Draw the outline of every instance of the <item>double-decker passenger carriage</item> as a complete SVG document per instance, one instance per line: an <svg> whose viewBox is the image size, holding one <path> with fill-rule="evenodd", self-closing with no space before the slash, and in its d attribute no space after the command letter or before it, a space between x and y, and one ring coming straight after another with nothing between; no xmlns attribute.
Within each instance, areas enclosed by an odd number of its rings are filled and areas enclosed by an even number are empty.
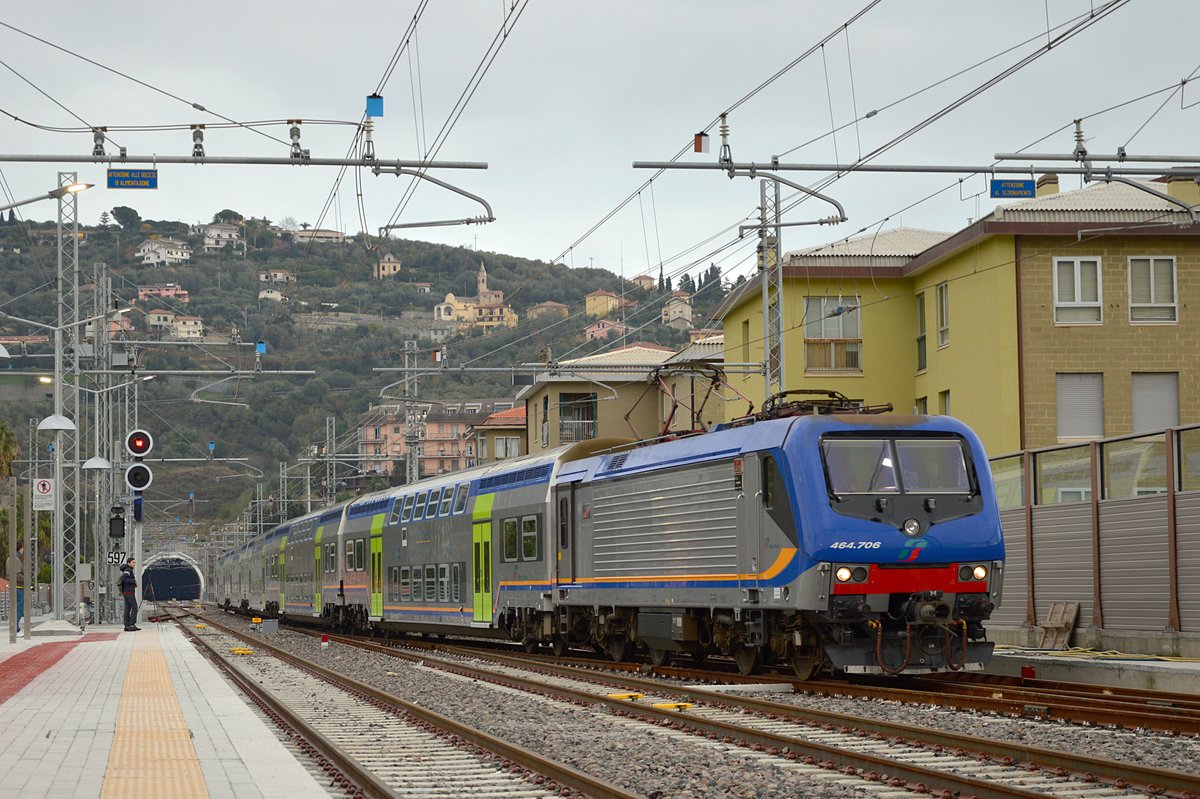
<svg viewBox="0 0 1200 799"><path fill-rule="evenodd" d="M982 624L1001 599L1003 541L985 453L976 435L954 418L815 411L854 408L841 401L784 405L770 418L747 418L710 433L640 446L589 442L439 477L365 496L282 525L219 560L217 585L227 604L348 630L505 636L532 648L594 647L621 661L639 649L660 665L674 653L730 655L747 674L766 662L789 663L802 678L823 670L896 674L982 668L992 657Z"/></svg>

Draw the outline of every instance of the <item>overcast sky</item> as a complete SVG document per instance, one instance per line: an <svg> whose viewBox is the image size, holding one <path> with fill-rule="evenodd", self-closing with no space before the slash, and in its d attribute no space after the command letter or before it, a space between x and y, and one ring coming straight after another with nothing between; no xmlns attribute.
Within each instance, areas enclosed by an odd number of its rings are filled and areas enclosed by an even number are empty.
<svg viewBox="0 0 1200 799"><path fill-rule="evenodd" d="M485 172L442 170L434 174L490 201L498 221L488 225L410 230L403 236L543 259L562 254L650 175L630 167L634 160L669 160L698 130L866 6L867 2L667 0L518 0L519 18L437 158L489 163ZM357 121L419 2L166 3L119 2L7 6L0 20L238 121L294 118ZM817 52L736 110L730 117L734 160L852 161L1044 46L1047 30L1087 12L1103 0L884 0ZM1015 151L1082 116L1174 84L1200 67L1195 41L1200 5L1193 0L1135 0L879 158L880 163L984 164L998 151ZM0 32L0 153L89 154L92 136L37 131L10 116L49 126L78 127L79 121L17 76L16 72L92 126L216 123L217 118L9 30ZM157 191L106 190L103 166L0 163L11 192L20 199L53 188L59 167L99 185L81 197L81 219L94 224L102 210L129 204L147 218L208 221L218 209L316 224L337 172L327 167L162 166ZM416 40L383 89L387 109L374 134L379 158L416 159L425 141L433 141L500 27L509 0L432 0L420 21ZM758 184L713 172L672 172L566 255L565 261L639 274L735 224L758 204ZM880 223L952 231L993 208L979 176L961 185L949 175L898 176L857 173L826 190L844 205L850 220L838 227L786 229L783 246L790 250L841 238ZM1200 79L1175 97L1130 141L1167 93L1086 121L1091 151L1199 155ZM425 185L399 219L405 222L477 215L479 205ZM407 180L363 173L363 204L371 233L393 215ZM245 130L208 130L208 155L287 155L287 147ZM109 133L132 154L191 155L190 131ZM354 128L308 125L301 141L316 157L343 157ZM847 123L1031 38L1032 42L838 133L797 148ZM322 226L361 231L352 173ZM750 245L714 256L731 274L747 269ZM830 207L810 202L789 213L789 222L826 216ZM1073 134L1067 129L1038 146L1039 151L1070 152ZM685 155L684 162L715 161L720 140L714 134L709 155ZM49 204L22 209L32 219L50 219L54 209ZM898 210L945 185L952 189L901 214ZM822 174L789 173L796 182L814 184ZM266 131L287 140L285 126Z"/></svg>

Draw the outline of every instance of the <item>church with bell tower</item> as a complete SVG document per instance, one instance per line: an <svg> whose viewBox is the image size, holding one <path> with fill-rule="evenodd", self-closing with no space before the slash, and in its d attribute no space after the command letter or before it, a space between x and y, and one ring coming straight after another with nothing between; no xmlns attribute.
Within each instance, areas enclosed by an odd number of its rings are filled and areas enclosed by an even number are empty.
<svg viewBox="0 0 1200 799"><path fill-rule="evenodd" d="M504 294L502 290L489 288L487 271L481 259L476 281L478 294L474 297L457 298L452 292L447 294L443 302L434 307L434 318L439 321L457 321L461 327L478 327L486 329L497 327L514 327L517 323L518 317L511 307L504 303Z"/></svg>

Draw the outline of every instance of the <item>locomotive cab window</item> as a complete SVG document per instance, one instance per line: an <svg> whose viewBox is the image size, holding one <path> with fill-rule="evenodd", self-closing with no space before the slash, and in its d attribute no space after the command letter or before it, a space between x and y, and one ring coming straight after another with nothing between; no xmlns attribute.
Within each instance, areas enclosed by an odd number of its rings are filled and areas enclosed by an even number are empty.
<svg viewBox="0 0 1200 799"><path fill-rule="evenodd" d="M962 441L954 438L918 438L874 439L825 437L820 444L830 491L835 495L872 494L972 494L973 490Z"/></svg>
<svg viewBox="0 0 1200 799"><path fill-rule="evenodd" d="M775 496L778 489L778 470L774 458L766 455L762 460L762 476L761 499L764 507L770 509L774 506Z"/></svg>

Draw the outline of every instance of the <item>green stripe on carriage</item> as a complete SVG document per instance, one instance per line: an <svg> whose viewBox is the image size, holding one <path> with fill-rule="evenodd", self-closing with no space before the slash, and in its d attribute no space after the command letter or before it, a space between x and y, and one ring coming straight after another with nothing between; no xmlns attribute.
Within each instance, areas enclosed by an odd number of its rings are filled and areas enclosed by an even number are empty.
<svg viewBox="0 0 1200 799"><path fill-rule="evenodd" d="M495 494L479 495L476 498L473 510L473 521L485 521L490 520Z"/></svg>
<svg viewBox="0 0 1200 799"><path fill-rule="evenodd" d="M385 518L386 514L379 514L372 517L370 536L381 535L383 530Z"/></svg>

